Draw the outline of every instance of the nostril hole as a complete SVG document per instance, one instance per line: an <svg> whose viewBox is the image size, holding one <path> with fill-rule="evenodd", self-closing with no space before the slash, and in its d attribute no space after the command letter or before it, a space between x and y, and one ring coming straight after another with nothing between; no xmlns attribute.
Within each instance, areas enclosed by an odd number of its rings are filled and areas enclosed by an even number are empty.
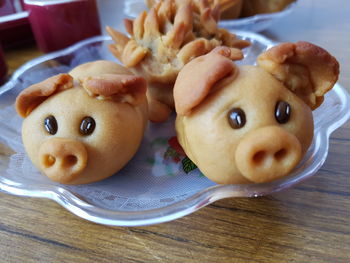
<svg viewBox="0 0 350 263"><path fill-rule="evenodd" d="M287 150L283 148L281 149L274 154L274 158L278 161L282 160L287 154Z"/></svg>
<svg viewBox="0 0 350 263"><path fill-rule="evenodd" d="M253 158L253 162L256 164L261 164L265 158L266 154L266 152L264 151L258 151L258 152L254 154Z"/></svg>
<svg viewBox="0 0 350 263"><path fill-rule="evenodd" d="M67 167L71 167L73 166L78 162L78 158L76 156L72 155L69 155L65 157L64 161L64 165Z"/></svg>
<svg viewBox="0 0 350 263"><path fill-rule="evenodd" d="M44 162L43 164L45 168L48 168L54 165L56 161L56 158L54 156L50 155L45 155L44 158Z"/></svg>

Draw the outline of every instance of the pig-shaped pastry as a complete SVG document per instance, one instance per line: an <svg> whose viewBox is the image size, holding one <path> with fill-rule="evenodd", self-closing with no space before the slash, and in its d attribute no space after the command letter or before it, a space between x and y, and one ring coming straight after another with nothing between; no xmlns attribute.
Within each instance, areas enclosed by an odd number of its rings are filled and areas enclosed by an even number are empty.
<svg viewBox="0 0 350 263"><path fill-rule="evenodd" d="M148 110L146 95L146 81L142 78L136 76L120 65L107 61L97 61L78 66L68 74L60 74L49 78L22 91L18 96L16 102L16 109L19 115L25 118L22 127L22 137L24 146L33 164L44 174L54 181L66 184L83 184L98 181L108 177L119 171L135 154L140 144L147 124Z"/></svg>
<svg viewBox="0 0 350 263"><path fill-rule="evenodd" d="M313 135L313 120L312 111L322 103L324 94L331 89L338 79L339 71L339 65L335 58L322 48L306 42L280 44L270 49L260 55L257 60L259 66L236 66L230 59L230 49L225 47L219 47L206 55L197 58L186 65L180 72L175 84L174 91L175 106L178 115L176 121L176 129L179 142L188 156L209 179L221 184L259 183L272 181L285 176L292 171L305 154L312 141Z"/></svg>

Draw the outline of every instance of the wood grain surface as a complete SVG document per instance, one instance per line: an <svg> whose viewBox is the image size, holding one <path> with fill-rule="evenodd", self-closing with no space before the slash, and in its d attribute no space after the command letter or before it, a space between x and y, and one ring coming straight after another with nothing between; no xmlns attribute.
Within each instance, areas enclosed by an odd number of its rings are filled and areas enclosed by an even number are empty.
<svg viewBox="0 0 350 263"><path fill-rule="evenodd" d="M291 189L262 198L237 198L218 201L188 216L171 222L150 226L129 228L125 227L109 227L88 222L72 214L54 202L49 200L14 196L0 193L0 262L303 262L346 263L350 262L350 124L349 122L331 136L329 155L323 167L315 176ZM331 52L340 62L341 68L340 84L350 90L350 1L344 0L301 0L295 11L290 15L282 19L262 34L279 41L289 41L306 40L322 46ZM34 46L6 51L6 58L11 72L27 61L42 54Z"/></svg>

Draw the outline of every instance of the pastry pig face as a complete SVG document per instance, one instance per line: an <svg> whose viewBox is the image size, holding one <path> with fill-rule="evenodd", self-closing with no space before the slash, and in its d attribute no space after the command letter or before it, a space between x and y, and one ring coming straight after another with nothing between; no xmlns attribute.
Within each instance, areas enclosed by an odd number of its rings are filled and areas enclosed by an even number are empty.
<svg viewBox="0 0 350 263"><path fill-rule="evenodd" d="M241 68L232 82L226 83L216 92L206 97L206 103L193 110L191 115L178 118L176 122L181 144L185 146L188 157L200 167L201 171L211 179L219 183L241 183L250 181L254 182L269 181L289 173L299 161L302 155L310 145L313 133L313 124L311 110L301 100L265 71L256 67L248 66ZM266 83L270 83L266 88Z"/></svg>
<svg viewBox="0 0 350 263"><path fill-rule="evenodd" d="M111 94L99 94L95 93L101 86L116 90L118 84L113 75L88 78L78 84L73 84L72 79L69 75L65 74L60 76L49 79L45 82L34 85L35 92L31 91L32 97L28 99L29 93L20 95L17 100L17 110L26 116L22 128L22 137L25 148L34 165L52 180L62 183L71 184L81 184L93 182L109 177L118 171L133 157L139 146L145 129L147 117L147 103L145 99L145 84L143 80L134 80L133 84L143 86L137 92L140 97L136 103L136 93L128 92L122 95L121 91ZM54 85L56 90L42 102L30 111L31 105L43 100L43 94ZM129 78L126 74L122 79ZM123 92L129 88L125 86Z"/></svg>
<svg viewBox="0 0 350 263"><path fill-rule="evenodd" d="M226 48L209 54L200 61L194 61L186 71L181 73L175 85L174 97L178 114L176 121L176 128L179 141L188 156L208 178L218 183L224 184L253 182L258 183L272 181L290 173L304 155L311 143L313 136L313 121L311 107L302 98L311 97L306 95L301 98L272 74L261 67L251 66L236 67L233 63L225 58ZM181 99L183 84L186 79L193 79L194 71L199 72L198 79L196 79L198 91L188 92L186 99ZM195 87L194 83L186 84L191 87ZM211 69L210 63L216 64Z"/></svg>

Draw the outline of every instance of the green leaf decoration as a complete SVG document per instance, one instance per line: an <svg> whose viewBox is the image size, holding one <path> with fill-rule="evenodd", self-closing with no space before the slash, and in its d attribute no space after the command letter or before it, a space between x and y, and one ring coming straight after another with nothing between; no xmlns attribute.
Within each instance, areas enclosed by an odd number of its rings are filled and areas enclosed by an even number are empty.
<svg viewBox="0 0 350 263"><path fill-rule="evenodd" d="M188 174L190 172L193 170L197 169L196 163L195 165L188 157L185 157L182 161L183 168L184 172Z"/></svg>

